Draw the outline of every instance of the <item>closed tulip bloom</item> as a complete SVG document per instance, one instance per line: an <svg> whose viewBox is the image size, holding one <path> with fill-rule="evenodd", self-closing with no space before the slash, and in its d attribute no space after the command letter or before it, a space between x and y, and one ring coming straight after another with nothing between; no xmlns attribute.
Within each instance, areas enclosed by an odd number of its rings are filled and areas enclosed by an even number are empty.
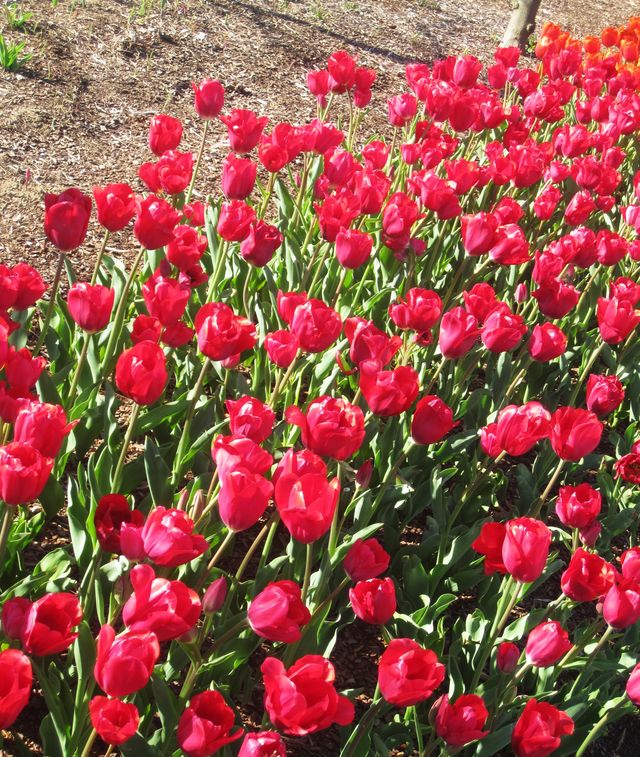
<svg viewBox="0 0 640 757"><path fill-rule="evenodd" d="M291 332L297 336L301 349L307 352L314 353L322 352L332 345L338 338L342 330L342 320L339 314L332 308L320 300L312 298L297 306L293 312L290 324Z"/></svg>
<svg viewBox="0 0 640 757"><path fill-rule="evenodd" d="M487 317L481 329L481 339L485 347L492 352L499 353L514 350L522 340L528 330L521 316L513 313L505 306L498 306Z"/></svg>
<svg viewBox="0 0 640 757"><path fill-rule="evenodd" d="M602 501L601 494L587 483L583 483L576 486L566 486L560 487L555 509L559 519L566 526L573 528L585 528L600 514Z"/></svg>
<svg viewBox="0 0 640 757"><path fill-rule="evenodd" d="M633 704L640 707L640 662L634 668L628 678L625 689L627 695Z"/></svg>
<svg viewBox="0 0 640 757"><path fill-rule="evenodd" d="M140 405L149 405L155 403L161 396L164 391L168 377L164 352L158 345L150 341L145 340L122 352L117 361L115 373L116 386L121 393Z"/></svg>
<svg viewBox="0 0 640 757"><path fill-rule="evenodd" d="M561 588L564 595L577 602L583 602L592 601L604 595L611 587L615 579L615 570L612 565L596 554L578 548L573 554L567 568L561 576Z"/></svg>
<svg viewBox="0 0 640 757"><path fill-rule="evenodd" d="M484 738L490 731L483 730L489 715L483 699L479 695L469 694L460 696L452 703L446 693L434 704L435 716L435 729L437 736L443 739L447 745L453 748L458 748L477 740Z"/></svg>
<svg viewBox="0 0 640 757"><path fill-rule="evenodd" d="M632 547L623 553L620 558L621 567L623 576L628 579L636 582L640 582L640 547Z"/></svg>
<svg viewBox="0 0 640 757"><path fill-rule="evenodd" d="M482 525L479 536L472 542L471 547L477 552L485 556L484 565L484 573L489 576L497 572L503 574L507 572L502 555L502 551L506 533L506 528L504 524L495 522L487 522Z"/></svg>
<svg viewBox="0 0 640 757"><path fill-rule="evenodd" d="M11 727L29 701L33 678L31 664L29 658L19 650L10 648L0 651L0 708L0 728L7 729Z"/></svg>
<svg viewBox="0 0 640 757"><path fill-rule="evenodd" d="M141 246L148 250L159 249L172 242L175 236L174 230L180 219L180 213L174 210L169 202L152 194L144 198L137 198L136 203L136 215L133 229L135 237Z"/></svg>
<svg viewBox="0 0 640 757"><path fill-rule="evenodd" d="M237 157L234 153L229 153L223 164L221 179L223 193L228 200L245 200L251 193L255 185L257 166L256 162L248 158Z"/></svg>
<svg viewBox="0 0 640 757"><path fill-rule="evenodd" d="M5 602L2 612L2 623L6 633L11 637L19 639L25 651L38 657L61 653L69 648L78 635L73 629L82 621L82 611L78 599L74 594L59 592L45 595L33 603L23 598L15 598Z"/></svg>
<svg viewBox="0 0 640 757"><path fill-rule="evenodd" d="M152 562L159 566L176 567L188 563L208 550L208 543L202 535L194 533L194 522L181 510L156 507L148 516L144 525L140 531L140 537L144 550L145 556ZM121 544L123 536L123 532L131 530L131 526L124 526L121 532Z"/></svg>
<svg viewBox="0 0 640 757"><path fill-rule="evenodd" d="M320 655L306 655L298 659L288 670L279 659L268 656L261 666L265 690L265 708L272 723L280 730L289 735L302 736L328 728L335 723L345 726L350 724L354 717L354 707L350 700L338 694L335 688L335 669L330 661Z"/></svg>
<svg viewBox="0 0 640 757"><path fill-rule="evenodd" d="M259 444L270 436L275 422L275 414L270 407L257 398L249 396L245 396L237 400L228 399L225 403L229 417L229 423L232 434L246 436L256 443Z"/></svg>
<svg viewBox="0 0 640 757"><path fill-rule="evenodd" d="M237 757L286 757L286 747L280 735L274 731L262 731L246 734Z"/></svg>
<svg viewBox="0 0 640 757"><path fill-rule="evenodd" d="M181 139L183 130L180 120L171 116L161 114L155 116L151 119L149 132L148 143L150 149L155 155L160 156L166 151L170 150L174 150L179 146Z"/></svg>
<svg viewBox="0 0 640 757"><path fill-rule="evenodd" d="M286 409L285 420L289 423L300 427L303 445L319 455L339 460L350 459L359 449L365 437L364 414L359 407L351 404L341 398L322 396L314 400L309 404L306 414L294 405Z"/></svg>
<svg viewBox="0 0 640 757"><path fill-rule="evenodd" d="M139 712L134 703L126 703L118 699L111 699L101 696L94 696L88 704L91 723L100 737L105 743L117 746L129 740L137 731L139 720Z"/></svg>
<svg viewBox="0 0 640 757"><path fill-rule="evenodd" d="M256 344L255 325L245 318L235 314L228 305L218 302L213 302L202 306L196 315L194 323L197 335L198 345L201 352L212 360L220 361L252 348Z"/></svg>
<svg viewBox="0 0 640 757"><path fill-rule="evenodd" d="M234 726L235 718L233 711L226 703L223 696L219 692L211 690L207 690L192 697L188 706L181 715L178 725L177 734L178 744L187 757L208 757L221 749L226 745L240 738L243 733L242 728L232 732Z"/></svg>
<svg viewBox="0 0 640 757"><path fill-rule="evenodd" d="M191 294L191 289L184 281L182 277L178 279L165 275L162 268L158 268L142 285L142 294L149 314L156 319L166 327L174 325L180 320L184 313Z"/></svg>
<svg viewBox="0 0 640 757"><path fill-rule="evenodd" d="M541 362L548 362L564 354L567 344L567 338L563 331L557 326L549 321L544 323L536 325L533 329L528 344L528 350L531 357L535 360Z"/></svg>
<svg viewBox="0 0 640 757"><path fill-rule="evenodd" d="M76 324L82 329L90 333L95 333L105 328L110 320L116 292L111 288L101 285L91 285L87 283L75 283L69 290L67 297L67 305L69 313Z"/></svg>
<svg viewBox="0 0 640 757"><path fill-rule="evenodd" d="M438 342L440 351L444 357L452 359L461 357L469 352L476 342L480 332L475 318L461 307L457 307L444 313L441 323Z"/></svg>
<svg viewBox="0 0 640 757"><path fill-rule="evenodd" d="M221 576L210 584L203 597L202 604L202 610L205 615L212 615L220 611L224 605L228 591L228 584L225 576Z"/></svg>
<svg viewBox="0 0 640 757"><path fill-rule="evenodd" d="M99 544L107 552L119 554L121 550L120 539L120 532L123 524L129 524L135 527L141 527L144 522L144 516L142 512L131 508L127 499L122 494L107 494L99 499L94 516L94 523Z"/></svg>
<svg viewBox="0 0 640 757"><path fill-rule="evenodd" d="M275 486L275 502L282 521L294 539L305 544L310 544L323 536L329 530L339 498L340 486L337 477L327 482L326 475L317 473L304 473L299 476L293 473L279 475Z"/></svg>
<svg viewBox="0 0 640 757"><path fill-rule="evenodd" d="M287 329L266 333L264 341L264 347L270 360L279 367L284 369L289 367L298 354L300 346L298 337Z"/></svg>
<svg viewBox="0 0 640 757"><path fill-rule="evenodd" d="M148 682L160 653L158 639L154 633L126 631L116 636L114 629L109 625L104 625L100 630L97 641L97 655L94 670L94 676L101 689L111 697L125 697L142 689Z"/></svg>
<svg viewBox="0 0 640 757"><path fill-rule="evenodd" d="M393 617L397 608L395 586L392 579L388 577L383 579L375 578L359 581L349 591L349 597L354 614L361 620L367 623L377 625L383 625Z"/></svg>
<svg viewBox="0 0 640 757"><path fill-rule="evenodd" d="M368 233L357 230L344 229L338 233L335 241L336 257L341 266L350 269L356 269L365 264L370 258L373 246L373 237Z"/></svg>
<svg viewBox="0 0 640 757"><path fill-rule="evenodd" d="M593 412L581 408L567 407L560 407L551 416L549 437L553 450L562 460L577 461L594 451L600 441L603 429L603 425Z"/></svg>
<svg viewBox="0 0 640 757"><path fill-rule="evenodd" d="M192 88L194 92L194 109L199 117L206 120L211 120L217 118L223 108L225 91L223 85L217 80L204 80L197 85L192 82Z"/></svg>
<svg viewBox="0 0 640 757"><path fill-rule="evenodd" d="M20 442L12 442L0 448L0 498L6 505L13 506L25 504L39 497L48 479L53 467L53 459L44 456L30 445Z"/></svg>
<svg viewBox="0 0 640 757"><path fill-rule="evenodd" d="M390 562L390 556L375 538L364 540L357 539L348 550L343 562L344 569L351 580L356 581L368 580L376 577L387 570Z"/></svg>
<svg viewBox="0 0 640 757"><path fill-rule="evenodd" d="M434 395L428 395L418 400L411 424L411 436L417 444L430 444L442 440L458 423L453 421L453 411L444 401Z"/></svg>
<svg viewBox="0 0 640 757"><path fill-rule="evenodd" d="M412 706L429 698L445 679L445 666L439 662L437 656L433 651L424 648L410 638L391 639L380 659L378 670L378 684L383 697L390 704L400 707Z"/></svg>
<svg viewBox="0 0 640 757"><path fill-rule="evenodd" d="M521 406L509 405L502 409L498 415L496 423L496 440L501 449L514 456L520 456L532 449L535 444L549 435L551 415L541 404L535 401L530 401Z"/></svg>
<svg viewBox="0 0 640 757"><path fill-rule="evenodd" d="M102 188L98 186L93 186L93 194L96 205L98 223L110 232L115 232L124 229L132 219L135 213L136 205L135 193L129 185L125 183L108 184Z"/></svg>
<svg viewBox="0 0 640 757"><path fill-rule="evenodd" d="M154 570L150 565L141 564L133 567L130 576L133 593L123 607L122 616L124 623L128 630L139 633L154 632L160 642L178 638L195 626L201 611L201 604L198 594L180 581L156 577Z"/></svg>
<svg viewBox="0 0 640 757"><path fill-rule="evenodd" d="M547 621L534 628L529 634L525 650L526 658L529 663L542 668L552 666L566 654L572 646L567 633L557 621Z"/></svg>
<svg viewBox="0 0 640 757"><path fill-rule="evenodd" d="M551 533L548 527L541 521L527 517L522 517L507 522L505 537L502 549L502 558L508 573L521 583L529 583L535 581L542 573L546 564L551 540Z"/></svg>
<svg viewBox="0 0 640 757"><path fill-rule="evenodd" d="M228 137L231 149L235 152L241 154L248 153L256 146L269 119L266 117L258 117L255 112L245 109L234 109L227 115L220 116L220 120L226 125Z"/></svg>
<svg viewBox="0 0 640 757"><path fill-rule="evenodd" d="M4 365L5 376L11 388L15 390L23 390L25 395L27 390L35 386L47 364L46 359L40 356L36 357L32 355L28 348L15 349L10 346Z"/></svg>
<svg viewBox="0 0 640 757"><path fill-rule="evenodd" d="M491 213L480 212L473 215L463 215L461 218L461 235L464 248L468 255L475 256L479 256L488 252L493 246L496 240L496 234L499 224L498 217Z"/></svg>
<svg viewBox="0 0 640 757"><path fill-rule="evenodd" d="M609 344L618 344L626 339L640 322L640 311L636 310L634 304L628 300L612 297L611 299L599 298L596 311L599 330L602 339Z"/></svg>
<svg viewBox="0 0 640 757"><path fill-rule="evenodd" d="M622 576L616 576L616 579L604 598L602 614L608 625L615 629L624 629L630 627L640 620L640 584Z"/></svg>
<svg viewBox="0 0 640 757"><path fill-rule="evenodd" d="M257 635L274 642L292 643L298 641L301 637L300 629L309 622L311 615L308 609L302 601L300 586L293 581L283 580L268 584L249 604L247 616L250 627Z"/></svg>
<svg viewBox="0 0 640 757"><path fill-rule="evenodd" d="M565 712L548 703L530 699L527 703L514 728L511 743L514 752L517 757L546 757L555 751L560 747L563 736L570 735L574 732L574 722Z"/></svg>
<svg viewBox="0 0 640 757"><path fill-rule="evenodd" d="M409 409L417 397L419 390L418 373L410 366L399 366L392 370L381 370L379 361L366 361L360 364L360 388L368 406L374 414L384 417L399 415Z"/></svg>
<svg viewBox="0 0 640 757"><path fill-rule="evenodd" d="M244 240L249 234L251 226L256 220L255 210L244 202L240 200L233 200L222 204L216 229L221 238L230 242Z"/></svg>
<svg viewBox="0 0 640 757"><path fill-rule="evenodd" d="M273 493L273 484L261 475L243 467L237 467L232 470L221 472L220 477L220 490L218 498L218 506L221 520L232 531L238 532L248 529L255 525L265 512Z"/></svg>
<svg viewBox="0 0 640 757"><path fill-rule="evenodd" d="M92 202L90 196L83 194L78 188L70 188L58 195L52 194L46 194L44 199L45 205L45 214L44 227L47 237L59 250L70 251L79 247L85 239L91 214Z"/></svg>
<svg viewBox="0 0 640 757"><path fill-rule="evenodd" d="M498 646L496 656L496 663L499 670L502 674L510 675L516 670L520 655L520 651L516 644L512 642L505 641L500 643Z"/></svg>
<svg viewBox="0 0 640 757"><path fill-rule="evenodd" d="M217 467L219 475L223 476L236 469L246 469L254 473L264 474L268 472L273 463L273 456L249 438L241 435L232 435L215 437L212 446L212 457Z"/></svg>
<svg viewBox="0 0 640 757"><path fill-rule="evenodd" d="M608 415L620 406L624 399L625 395L624 387L619 379L613 375L606 376L602 375L590 374L587 380L586 391L586 400L587 408L598 416L601 417Z"/></svg>
<svg viewBox="0 0 640 757"><path fill-rule="evenodd" d="M273 257L276 251L282 244L284 240L282 233L274 226L265 222L264 220L259 219L250 226L248 235L242 242L240 246L240 253L244 260L257 267L262 267L268 264Z"/></svg>
<svg viewBox="0 0 640 757"><path fill-rule="evenodd" d="M63 406L33 401L24 401L21 406L15 421L14 430L14 442L27 444L47 458L56 458L68 433L77 425L77 421L68 424Z"/></svg>
<svg viewBox="0 0 640 757"><path fill-rule="evenodd" d="M14 278L18 283L17 293L13 305L14 310L22 310L32 306L41 298L42 294L46 291L47 287L40 274L31 266L25 263L19 263L12 267L12 273Z"/></svg>

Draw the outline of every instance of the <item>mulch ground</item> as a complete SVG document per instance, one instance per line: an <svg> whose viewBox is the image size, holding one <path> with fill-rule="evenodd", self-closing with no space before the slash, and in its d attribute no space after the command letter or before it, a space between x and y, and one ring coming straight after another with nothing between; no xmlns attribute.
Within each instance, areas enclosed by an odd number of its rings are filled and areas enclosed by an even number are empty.
<svg viewBox="0 0 640 757"><path fill-rule="evenodd" d="M451 53L472 53L488 61L510 14L510 0L327 0L182 0L94 0L63 2L53 9L49 0L27 0L18 6L34 14L22 31L11 30L0 10L0 32L11 42L24 41L32 58L19 73L0 72L0 262L11 264L23 259L37 266L51 281L56 253L45 245L42 228L43 194L77 186L88 192L93 185L123 180L142 190L135 174L140 163L151 158L146 146L148 120L154 113L167 112L182 118L185 128L184 149L197 149L200 126L193 113L190 82L215 76L226 84L228 107L250 107L276 120L303 121L315 115L315 104L304 86L307 69L322 66L329 54L340 47L358 55L360 62L379 71L367 129L384 126L386 97L403 90L405 63L418 60L428 62ZM620 24L639 10L637 0L543 0L538 23L551 19L578 35L598 32L603 26ZM350 679L375 684L375 661L369 652L378 640L355 625L339 642L334 654L338 670L347 670ZM593 757L637 756L640 737L637 718L624 718L591 751ZM199 186L202 192L216 192L217 168L226 151L225 135L219 126L209 143ZM43 711L37 695L16 724L35 755L39 753L34 743ZM339 749L331 728L325 738L306 739L292 754L332 756ZM72 262L79 276L90 274L98 238L93 229L83 249L75 254ZM128 237L114 236L108 251L128 258L132 250ZM14 755L10 743L0 755Z"/></svg>

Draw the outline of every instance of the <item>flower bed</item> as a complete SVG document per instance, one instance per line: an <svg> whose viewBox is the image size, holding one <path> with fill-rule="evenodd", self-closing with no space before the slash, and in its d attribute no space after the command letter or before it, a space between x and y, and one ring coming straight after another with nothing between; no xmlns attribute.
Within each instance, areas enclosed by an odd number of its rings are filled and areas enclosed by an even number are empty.
<svg viewBox="0 0 640 757"><path fill-rule="evenodd" d="M98 738L124 755L279 755L305 748L307 736L333 729L325 753L360 755L466 753L486 757L509 747L519 757L582 755L604 728L639 704L640 549L637 544L637 485L640 481L638 344L640 231L640 117L639 18L581 41L548 24L537 44L535 66L524 66L516 49L498 49L487 73L473 55L406 67L408 91L388 100L391 139L373 139L364 126L376 74L340 50L306 80L319 112L310 124L295 126L229 106L221 83L211 79L194 87L194 107L203 124L198 151L186 151L179 119L160 114L151 120L148 148L155 157L137 170L145 195L123 183L46 195L44 233L59 252L58 274L48 287L30 265L0 266L0 460L2 619L0 726L13 727L38 685L48 712L39 729L46 757L92 754ZM363 623L379 630L378 686L340 685L353 661L331 652ZM226 132L231 150L222 167L221 195L200 191L197 173L208 143ZM82 247L90 222L105 230L90 282L75 281L72 251ZM51 550L30 570L33 543L62 510L68 519L69 543ZM140 251L129 266L107 253L109 240L130 228Z"/></svg>

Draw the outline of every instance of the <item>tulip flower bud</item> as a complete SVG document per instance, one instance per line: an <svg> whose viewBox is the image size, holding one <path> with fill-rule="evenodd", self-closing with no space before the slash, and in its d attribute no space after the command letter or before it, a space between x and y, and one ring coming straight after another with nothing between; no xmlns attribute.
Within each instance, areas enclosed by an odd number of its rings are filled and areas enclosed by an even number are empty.
<svg viewBox="0 0 640 757"><path fill-rule="evenodd" d="M198 633L195 627L186 631L180 636L178 638L179 641L184 644L189 644L195 641L197 637Z"/></svg>
<svg viewBox="0 0 640 757"><path fill-rule="evenodd" d="M187 489L183 488L180 493L178 501L176 505L176 509L181 510L186 510L189 498L189 493Z"/></svg>
<svg viewBox="0 0 640 757"><path fill-rule="evenodd" d="M202 608L205 615L211 615L217 613L223 606L226 598L228 589L227 580L223 575L210 584L204 595L202 603Z"/></svg>
<svg viewBox="0 0 640 757"><path fill-rule="evenodd" d="M516 644L512 642L502 642L497 649L496 664L501 673L509 675L513 673L517 666L520 655L520 651Z"/></svg>
<svg viewBox="0 0 640 757"><path fill-rule="evenodd" d="M368 488L372 477L373 469L373 460L370 458L364 462L356 472L355 479L357 486L364 488Z"/></svg>

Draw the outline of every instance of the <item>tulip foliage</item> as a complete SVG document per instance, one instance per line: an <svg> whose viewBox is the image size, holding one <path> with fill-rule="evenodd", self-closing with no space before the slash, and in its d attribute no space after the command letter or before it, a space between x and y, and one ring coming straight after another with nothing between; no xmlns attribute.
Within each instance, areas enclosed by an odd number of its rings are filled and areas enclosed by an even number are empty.
<svg viewBox="0 0 640 757"><path fill-rule="evenodd" d="M306 124L277 123L235 104L215 79L193 86L201 144L188 145L180 120L160 113L150 121L149 158L126 182L45 195L44 234L59 258L55 279L47 284L29 264L0 265L0 592L0 726L21 733L25 706L44 698L39 740L47 757L88 757L103 742L113 752L134 757L305 754L311 736L327 753L353 757L391 754L582 755L607 725L640 706L640 546L637 539L640 472L640 308L640 18L580 41L548 23L537 44L535 60L521 60L518 49L499 48L487 69L472 55L406 66L406 91L388 99L388 130L377 138L366 129L367 112L375 107L375 72L342 50L306 79L318 116ZM199 168L221 140L229 141L218 189L198 182ZM90 281L76 280L77 255L95 261ZM373 646L362 659L352 653L354 637ZM101 231L96 251L86 240L88 229Z"/></svg>

